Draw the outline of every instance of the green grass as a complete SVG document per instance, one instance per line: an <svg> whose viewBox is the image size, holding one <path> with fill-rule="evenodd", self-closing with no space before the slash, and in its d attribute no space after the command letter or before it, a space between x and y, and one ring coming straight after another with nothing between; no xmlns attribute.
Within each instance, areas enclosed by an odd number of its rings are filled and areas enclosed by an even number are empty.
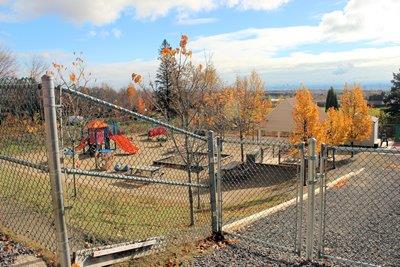
<svg viewBox="0 0 400 267"><path fill-rule="evenodd" d="M27 137L13 136L9 136L11 137L4 138L0 138L0 153L5 154L19 155L25 153L29 153L41 151L45 151L45 145L44 140L39 137L25 136Z"/></svg>
<svg viewBox="0 0 400 267"><path fill-rule="evenodd" d="M291 199L295 197L293 191L296 181L288 181L281 184L273 190L268 193L265 191L252 193L245 196L243 194L236 196L240 201L232 204L223 206L223 221L232 221L236 219L243 218L264 210L278 205Z"/></svg>
<svg viewBox="0 0 400 267"><path fill-rule="evenodd" d="M65 205L70 207L67 212L67 224L72 235L79 235L78 239L89 242L104 243L141 239L159 235L168 236L185 231L195 231L197 227L188 227L188 209L185 196L181 196L179 201L170 201L143 195L137 196L122 192L112 192L104 188L96 188L90 185L79 185L77 198L66 197ZM48 177L44 174L32 176L21 172L17 169L12 170L13 174L3 166L0 170L0 197L11 201L22 210L28 208L46 216L51 216L51 198ZM210 217L208 211L203 211L196 214L198 227L208 226ZM141 189L146 191L146 186ZM97 181L92 178L86 178Z"/></svg>
<svg viewBox="0 0 400 267"><path fill-rule="evenodd" d="M196 213L196 223L195 227L189 227L189 214L186 194L178 195L172 200L156 197L160 194L177 194L176 191L167 192L173 187L166 186L152 194L146 186L134 190L144 193L134 195L128 190L111 190L105 186L94 186L102 178L85 177L81 175L80 180L86 179L88 183L77 183L77 197L71 197L71 186L66 183L65 194L65 204L68 208L66 214L66 219L69 233L72 237L72 248L82 248L84 242L95 245L142 239L154 236L167 236L177 240L179 239L194 240L195 236L200 237L210 231L210 211L206 208ZM34 171L30 173L28 168L12 169L6 164L0 167L0 197L5 201L12 201L16 211L28 208L48 218L52 216L51 197L49 179L47 174ZM277 186L273 191L267 192L263 190L245 195L237 195L238 200L230 205L224 205L223 214L223 220L226 222L247 216L274 206L293 198L293 193L288 190L294 187L292 180Z"/></svg>
<svg viewBox="0 0 400 267"><path fill-rule="evenodd" d="M369 114L372 116L379 117L381 114L382 113L384 112L383 108L370 108L369 110Z"/></svg>

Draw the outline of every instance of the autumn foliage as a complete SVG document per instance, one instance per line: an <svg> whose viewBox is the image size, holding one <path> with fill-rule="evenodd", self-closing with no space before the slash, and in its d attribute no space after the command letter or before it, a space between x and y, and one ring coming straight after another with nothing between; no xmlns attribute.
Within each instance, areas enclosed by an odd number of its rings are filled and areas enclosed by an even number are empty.
<svg viewBox="0 0 400 267"><path fill-rule="evenodd" d="M324 126L320 119L318 106L316 104L313 99L312 93L305 86L296 92L295 99L295 106L293 111L294 129L292 134L290 138L293 143L306 142L308 139L313 137L317 139L318 143L323 142L325 137L324 132Z"/></svg>
<svg viewBox="0 0 400 267"><path fill-rule="evenodd" d="M326 140L326 144L333 145L338 145L343 144L347 142L351 123L351 120L346 116L342 110L338 110L334 108L329 108L327 112L327 118L325 122Z"/></svg>
<svg viewBox="0 0 400 267"><path fill-rule="evenodd" d="M356 141L362 141L367 139L370 137L372 130L372 122L369 113L369 109L362 90L361 86L357 85L350 86L346 85L343 94L341 98L341 109L344 114L344 116L348 118L349 122L348 140L352 143Z"/></svg>
<svg viewBox="0 0 400 267"><path fill-rule="evenodd" d="M263 120L264 120L271 107L271 103L266 97L264 86L264 84L259 75L254 70L249 77L237 77L237 78L233 86L226 87L220 90L211 91L207 93L205 98L206 106L206 120L211 127L217 129L234 130L238 131L241 138L255 129L256 125Z"/></svg>

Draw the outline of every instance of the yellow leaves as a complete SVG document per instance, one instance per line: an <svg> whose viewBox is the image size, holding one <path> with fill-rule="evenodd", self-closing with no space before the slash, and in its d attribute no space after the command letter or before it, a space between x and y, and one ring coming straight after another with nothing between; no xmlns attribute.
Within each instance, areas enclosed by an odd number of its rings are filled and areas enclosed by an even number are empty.
<svg viewBox="0 0 400 267"><path fill-rule="evenodd" d="M348 139L349 129L350 131L351 119L346 116L342 110L337 110L331 107L327 112L327 118L325 122L326 139L326 143L330 145L338 145L346 143Z"/></svg>
<svg viewBox="0 0 400 267"><path fill-rule="evenodd" d="M258 79L254 79L247 77L242 78L238 77L234 85L234 86L208 92L205 97L206 109L209 116L206 120L212 124L217 124L222 122L226 123L227 127L235 128L243 133L247 133L251 130L253 130L256 124L264 120L271 107L270 101L267 100L265 95L264 86L257 74ZM257 80L261 81L261 82L254 82Z"/></svg>
<svg viewBox="0 0 400 267"><path fill-rule="evenodd" d="M138 97L138 98L135 105L136 111L142 114L144 114L146 110L145 102L142 97Z"/></svg>
<svg viewBox="0 0 400 267"><path fill-rule="evenodd" d="M176 50L174 50L170 47L164 47L161 51L161 55L164 56L174 56L176 52Z"/></svg>
<svg viewBox="0 0 400 267"><path fill-rule="evenodd" d="M136 97L137 93L137 92L134 86L132 85L127 88L127 92L126 92L128 97Z"/></svg>
<svg viewBox="0 0 400 267"><path fill-rule="evenodd" d="M142 76L138 74L134 73L132 73L132 81L137 84L141 82L142 80Z"/></svg>
<svg viewBox="0 0 400 267"><path fill-rule="evenodd" d="M76 75L73 73L72 72L69 76L69 78L72 83L76 83Z"/></svg>
<svg viewBox="0 0 400 267"><path fill-rule="evenodd" d="M361 86L357 85L350 86L346 85L343 94L341 98L341 109L345 115L350 121L349 128L349 139L351 142L358 141L362 141L367 139L370 137L372 130L372 123L371 118L369 115L369 108L365 99Z"/></svg>
<svg viewBox="0 0 400 267"><path fill-rule="evenodd" d="M34 134L38 132L40 128L40 125L36 123L32 122L28 119L23 119L22 122L23 127L24 125L25 130L27 133Z"/></svg>
<svg viewBox="0 0 400 267"><path fill-rule="evenodd" d="M311 92L307 88L303 87L303 88L297 91L295 97L295 106L293 112L294 130L290 138L292 142L296 143L301 142L306 142L309 138L313 137L317 138L318 143L323 142L324 138L324 125L320 121L319 115L319 111L318 107L314 101Z"/></svg>

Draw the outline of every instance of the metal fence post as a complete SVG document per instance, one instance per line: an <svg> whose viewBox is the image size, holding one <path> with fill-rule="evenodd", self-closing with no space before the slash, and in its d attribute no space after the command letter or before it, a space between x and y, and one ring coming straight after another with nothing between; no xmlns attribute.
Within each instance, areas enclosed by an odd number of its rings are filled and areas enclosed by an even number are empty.
<svg viewBox="0 0 400 267"><path fill-rule="evenodd" d="M308 200L307 219L306 221L307 225L306 248L306 257L308 261L312 259L313 250L314 228L315 206L315 194L316 172L316 162L317 158L316 153L316 139L311 137L308 141L308 178L307 182L308 186Z"/></svg>
<svg viewBox="0 0 400 267"><path fill-rule="evenodd" d="M297 244L296 249L297 254L300 255L302 246L302 226L303 204L303 191L305 175L305 156L304 152L305 148L305 143L301 143L299 148L300 168L299 180L298 189L297 203L298 207L297 230L297 236L296 240Z"/></svg>
<svg viewBox="0 0 400 267"><path fill-rule="evenodd" d="M209 164L208 169L209 173L210 191L210 196L211 216L212 228L212 232L214 236L218 236L220 234L219 230L218 221L219 216L218 212L217 193L217 173L215 168L217 161L217 156L216 141L214 137L214 132L209 130L208 135L208 154Z"/></svg>
<svg viewBox="0 0 400 267"><path fill-rule="evenodd" d="M222 209L223 202L222 195L222 187L221 183L222 175L221 168L221 164L223 145L223 140L219 137L217 137L217 184L216 182L217 188L217 194L218 204L217 208L218 212L218 233L222 233L223 218L221 217L223 216Z"/></svg>
<svg viewBox="0 0 400 267"><path fill-rule="evenodd" d="M318 256L321 257L324 251L323 252L324 247L323 243L325 220L325 191L326 187L325 185L326 181L325 172L325 160L327 156L327 148L323 143L321 146L321 158L319 166L319 173L320 179L319 183L320 197L320 205L319 209L320 213L319 220L318 246Z"/></svg>
<svg viewBox="0 0 400 267"><path fill-rule="evenodd" d="M69 245L64 213L65 212L61 176L61 171L60 154L58 141L57 118L53 77L43 74L42 79L43 104L45 119L45 125L49 172L51 183L52 198L56 231L56 236L57 238L59 262L61 266L71 266Z"/></svg>

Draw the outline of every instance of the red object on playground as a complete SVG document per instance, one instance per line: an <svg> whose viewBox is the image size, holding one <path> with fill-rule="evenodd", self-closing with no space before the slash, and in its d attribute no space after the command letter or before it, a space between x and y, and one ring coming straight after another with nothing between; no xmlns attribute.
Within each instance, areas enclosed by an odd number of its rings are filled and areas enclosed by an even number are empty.
<svg viewBox="0 0 400 267"><path fill-rule="evenodd" d="M131 142L128 138L122 135L114 135L110 134L110 139L114 141L118 146L120 149L129 154L136 154L139 150L139 148L133 144Z"/></svg>
<svg viewBox="0 0 400 267"><path fill-rule="evenodd" d="M168 130L164 127L158 126L160 127L157 127L153 128L148 131L148 137L154 137L162 135L166 135L167 131Z"/></svg>
<svg viewBox="0 0 400 267"><path fill-rule="evenodd" d="M79 145L74 148L76 149L74 150L79 151L85 148L87 144L87 138L82 138Z"/></svg>

